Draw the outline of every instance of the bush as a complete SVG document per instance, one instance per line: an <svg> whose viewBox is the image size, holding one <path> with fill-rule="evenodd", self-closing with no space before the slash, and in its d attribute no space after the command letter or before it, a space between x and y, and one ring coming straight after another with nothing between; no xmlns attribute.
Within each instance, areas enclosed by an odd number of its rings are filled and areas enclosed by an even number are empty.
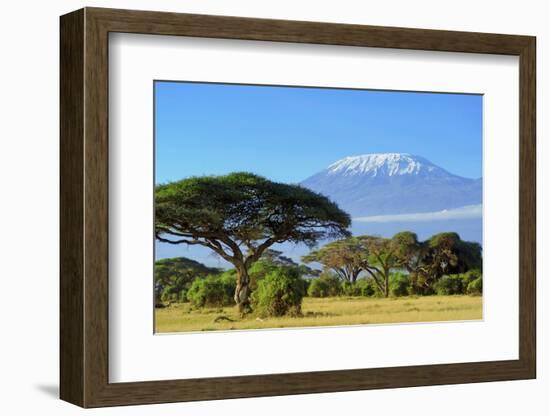
<svg viewBox="0 0 550 416"><path fill-rule="evenodd" d="M271 262L265 260L261 260L254 263L250 268L248 272L250 280L249 284L251 292L253 292L256 290L258 281L262 280L266 275L276 270L278 266Z"/></svg>
<svg viewBox="0 0 550 416"><path fill-rule="evenodd" d="M466 292L470 295L482 295L482 277L480 274L480 276L473 280L469 282Z"/></svg>
<svg viewBox="0 0 550 416"><path fill-rule="evenodd" d="M303 281L299 272L294 268L279 267L275 270L265 275L262 279L257 282L257 288L252 294L252 304L253 308L259 315L268 316L282 316L286 315L297 316L301 315L301 306L303 297L305 294Z"/></svg>
<svg viewBox="0 0 550 416"><path fill-rule="evenodd" d="M376 285L372 279L366 279L362 278L357 280L354 284L346 283L343 286L343 293L347 296L356 296L371 297L376 295L378 291Z"/></svg>
<svg viewBox="0 0 550 416"><path fill-rule="evenodd" d="M258 282L264 278L268 274L278 270L285 269L293 270L302 276L307 274L311 275L313 271L304 265L288 264L283 264L281 263L263 259L254 263L249 270L250 284L250 288L253 293L256 290ZM309 285L308 280L302 279L304 286L304 293L307 293L307 289Z"/></svg>
<svg viewBox="0 0 550 416"><path fill-rule="evenodd" d="M230 269L219 275L219 279L223 287L225 299L227 299L228 305L234 303L234 297L236 286L236 282L237 274L234 269Z"/></svg>
<svg viewBox="0 0 550 416"><path fill-rule="evenodd" d="M435 292L439 295L451 295L464 294L465 290L463 279L463 275L457 274L459 275L444 275L434 284L434 288Z"/></svg>
<svg viewBox="0 0 550 416"><path fill-rule="evenodd" d="M466 272L460 275L462 277L463 283L463 288L467 288L470 283L479 278L481 278L481 271L476 269L474 269Z"/></svg>
<svg viewBox="0 0 550 416"><path fill-rule="evenodd" d="M409 291L410 295L419 296L425 296L434 295L435 291L434 285L430 285L427 281L427 277L420 273L413 273L409 275L410 284Z"/></svg>
<svg viewBox="0 0 550 416"><path fill-rule="evenodd" d="M309 289L311 282L311 280L310 279L306 279L302 278L303 286L303 291L305 295L305 296L309 296L308 293L309 293Z"/></svg>
<svg viewBox="0 0 550 416"><path fill-rule="evenodd" d="M480 270L474 269L461 274L445 275L439 281L434 284L434 290L439 295L452 295L465 294L480 295L482 292L482 275Z"/></svg>
<svg viewBox="0 0 550 416"><path fill-rule="evenodd" d="M338 296L342 294L343 290L342 284L339 279L335 276L331 274L327 273L323 273L319 278L313 279L310 281L307 293L309 296L322 298L327 297Z"/></svg>
<svg viewBox="0 0 550 416"><path fill-rule="evenodd" d="M409 292L410 284L410 280L408 275L401 273L394 273L390 275L390 283L389 281L390 291L391 295L397 297L403 296L407 296L411 293Z"/></svg>
<svg viewBox="0 0 550 416"><path fill-rule="evenodd" d="M187 293L187 298L195 307L203 307L207 306L212 307L218 307L230 305L234 303L233 296L236 285L235 280L229 273L225 273L217 276L209 276L203 279L198 279L194 280Z"/></svg>
<svg viewBox="0 0 550 416"><path fill-rule="evenodd" d="M182 288L181 292L180 289L176 286L165 286L162 290L160 294L160 301L163 302L167 303L178 302L180 301L180 293L185 293L185 292Z"/></svg>
<svg viewBox="0 0 550 416"><path fill-rule="evenodd" d="M178 294L177 298L177 302L182 303L187 302L187 290L181 290Z"/></svg>

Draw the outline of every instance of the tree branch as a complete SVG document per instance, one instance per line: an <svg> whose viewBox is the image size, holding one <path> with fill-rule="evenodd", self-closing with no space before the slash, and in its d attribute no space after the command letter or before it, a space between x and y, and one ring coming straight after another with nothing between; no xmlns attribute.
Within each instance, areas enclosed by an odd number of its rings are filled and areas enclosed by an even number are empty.
<svg viewBox="0 0 550 416"><path fill-rule="evenodd" d="M365 268L365 272L366 270L371 276L375 282L378 287L380 291L384 292L384 289L381 283L378 279L378 276L369 268ZM373 267L371 268L375 269L379 274L380 272L377 268Z"/></svg>
<svg viewBox="0 0 550 416"><path fill-rule="evenodd" d="M199 239L195 237L183 238L185 239L172 240L162 237L157 233L156 237L159 241L175 245L180 244L197 245L201 245L209 248L215 252L228 262L234 264L237 259L235 256L232 256L225 252L222 247L217 241L213 240L205 239L204 241Z"/></svg>
<svg viewBox="0 0 550 416"><path fill-rule="evenodd" d="M265 250L275 243L277 241L277 237L272 237L267 239L263 242L263 243L256 247L255 252L246 258L245 263L245 267L248 268L251 264L259 259Z"/></svg>

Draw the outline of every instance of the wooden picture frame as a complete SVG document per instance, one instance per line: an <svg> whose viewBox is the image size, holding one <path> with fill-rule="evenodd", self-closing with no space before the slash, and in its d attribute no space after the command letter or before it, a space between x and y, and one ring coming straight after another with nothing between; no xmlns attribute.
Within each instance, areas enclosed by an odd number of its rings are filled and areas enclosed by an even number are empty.
<svg viewBox="0 0 550 416"><path fill-rule="evenodd" d="M62 399L83 407L92 407L345 391L370 389L527 379L536 378L536 300L535 293L536 241L535 38L527 36L475 33L261 19L92 8L86 8L61 16L61 79L60 104L61 155L60 359L60 395ZM108 97L108 34L116 32L285 42L510 55L519 56L520 181L519 304L519 359L515 360L348 370L124 383L110 383L108 377Z"/></svg>

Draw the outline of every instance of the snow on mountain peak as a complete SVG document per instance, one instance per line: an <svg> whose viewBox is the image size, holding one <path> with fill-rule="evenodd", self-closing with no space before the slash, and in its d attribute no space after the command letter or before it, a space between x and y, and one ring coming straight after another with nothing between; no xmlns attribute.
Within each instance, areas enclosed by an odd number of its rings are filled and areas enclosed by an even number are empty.
<svg viewBox="0 0 550 416"><path fill-rule="evenodd" d="M380 174L384 174L388 176L401 175L417 175L422 172L427 173L438 169L435 165L423 158L405 153L374 153L347 157L339 160L329 166L327 170L329 175L335 174L346 175L365 175L374 177Z"/></svg>

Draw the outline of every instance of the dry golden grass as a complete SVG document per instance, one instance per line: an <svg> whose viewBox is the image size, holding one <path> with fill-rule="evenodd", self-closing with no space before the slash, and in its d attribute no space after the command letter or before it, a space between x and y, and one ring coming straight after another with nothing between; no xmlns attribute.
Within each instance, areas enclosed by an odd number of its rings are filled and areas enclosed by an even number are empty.
<svg viewBox="0 0 550 416"><path fill-rule="evenodd" d="M482 298L469 296L428 296L426 297L407 297L386 299L358 297L304 298L302 309L303 317L286 317L261 319L252 314L241 320L235 307L197 309L188 304L174 304L168 307L155 310L156 333L200 331L298 327L333 326L349 325L463 320L482 320ZM219 319L220 315L229 319Z"/></svg>

